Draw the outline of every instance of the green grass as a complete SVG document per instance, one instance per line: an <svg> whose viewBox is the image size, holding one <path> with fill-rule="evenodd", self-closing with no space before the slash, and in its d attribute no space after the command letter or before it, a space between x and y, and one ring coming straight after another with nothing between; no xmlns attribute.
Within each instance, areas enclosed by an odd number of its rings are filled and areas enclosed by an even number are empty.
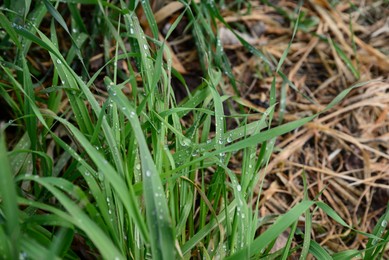
<svg viewBox="0 0 389 260"><path fill-rule="evenodd" d="M0 58L0 91L11 121L2 123L0 134L0 259L26 259L82 258L80 251L86 251L94 257L108 259L157 259L224 258L233 259L286 258L298 249L304 255L311 254L320 259L343 259L357 255L372 259L382 254L389 239L384 225L388 220L388 212L381 218L373 235L369 235L368 249L331 253L310 238L310 211L318 207L343 226L350 228L328 205L306 197L287 213L262 221L258 214L259 195L255 193L255 188L262 185L264 168L269 161L277 136L294 130L315 118L318 114L271 128L274 110L277 103L274 85L271 94L271 105L258 121L253 121L244 106L236 104L236 96L228 96L225 86L229 83L239 95L227 56L217 43L221 41L211 27L218 19L225 23L214 3L203 4L187 3L166 37L173 33L182 17L189 19L187 29L191 32L195 41L202 70L202 83L183 100L178 103L175 98L176 87L172 83L174 78L186 84L183 76L172 68L171 54L164 40L160 40L158 28L148 1L137 3L144 12L151 34L145 36L133 4L128 5L123 1L112 2L88 0L53 2L37 1L30 5L28 1L4 1L0 11L0 22L2 29L0 48L7 53ZM293 230L288 246L281 252L269 253L274 240L289 227ZM301 215L305 216L307 232L302 243L296 246L290 245ZM89 72L91 57L98 52L103 53L103 66L93 73ZM229 161L237 152L242 156L242 174L237 174L229 167ZM271 68L275 68L267 56L246 42L241 43ZM37 63L51 61L48 71L38 71L27 57L32 57ZM334 106L359 84L344 91L328 105L327 110ZM287 51L273 72L275 78L278 72L286 83L293 84L282 74L281 67ZM82 249L77 251L71 246L82 237ZM88 20L83 20L79 4L88 11ZM233 129L226 129L226 121L234 121L237 127ZM127 64L128 72L118 69L119 61ZM266 231L258 233L258 228L269 225ZM63 100L69 101L66 107L61 107ZM253 207L249 206L253 200L258 202ZM107 91L98 92L102 85ZM226 115L226 106L232 112ZM132 92L128 93L129 84Z"/></svg>

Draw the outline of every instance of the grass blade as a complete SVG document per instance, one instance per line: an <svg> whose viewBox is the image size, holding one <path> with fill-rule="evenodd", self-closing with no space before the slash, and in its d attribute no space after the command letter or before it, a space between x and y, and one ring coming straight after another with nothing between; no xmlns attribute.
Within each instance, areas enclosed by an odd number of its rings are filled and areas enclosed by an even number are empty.
<svg viewBox="0 0 389 260"><path fill-rule="evenodd" d="M0 163L1 167L0 176L0 185L1 209L4 215L5 220L5 224L1 224L2 233L2 237L6 236L6 240L1 240L5 242L5 246L12 245L11 258L15 259L18 256L19 248L20 230L18 209L16 199L16 190L14 184L13 175L7 154L5 139L5 135L2 129L0 129Z"/></svg>

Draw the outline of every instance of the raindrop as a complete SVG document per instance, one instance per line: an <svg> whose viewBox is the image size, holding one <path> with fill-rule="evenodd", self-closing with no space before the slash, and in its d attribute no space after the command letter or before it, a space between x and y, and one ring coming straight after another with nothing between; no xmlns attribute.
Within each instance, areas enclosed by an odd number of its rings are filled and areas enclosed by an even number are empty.
<svg viewBox="0 0 389 260"><path fill-rule="evenodd" d="M181 145L184 146L189 146L191 144L191 140L187 138L185 138L181 140Z"/></svg>
<svg viewBox="0 0 389 260"><path fill-rule="evenodd" d="M116 91L113 91L112 94L114 96L118 95L117 94Z"/></svg>
<svg viewBox="0 0 389 260"><path fill-rule="evenodd" d="M60 59L57 59L56 63L57 61L57 64L61 64L62 63Z"/></svg>
<svg viewBox="0 0 389 260"><path fill-rule="evenodd" d="M146 170L146 176L149 177L151 176L151 171L150 170Z"/></svg>
<svg viewBox="0 0 389 260"><path fill-rule="evenodd" d="M384 219L381 223L381 226L385 228L387 226L388 222L385 220Z"/></svg>
<svg viewBox="0 0 389 260"><path fill-rule="evenodd" d="M240 193L241 189L241 185L237 185L237 189Z"/></svg>
<svg viewBox="0 0 389 260"><path fill-rule="evenodd" d="M143 46L146 51L148 48L148 47L145 43Z"/></svg>
<svg viewBox="0 0 389 260"><path fill-rule="evenodd" d="M227 142L230 143L232 142L232 139L230 135L227 139Z"/></svg>
<svg viewBox="0 0 389 260"><path fill-rule="evenodd" d="M133 111L130 112L130 116L132 119L135 115L135 112Z"/></svg>
<svg viewBox="0 0 389 260"><path fill-rule="evenodd" d="M112 212L109 208L108 213L109 214L110 214L111 216Z"/></svg>
<svg viewBox="0 0 389 260"><path fill-rule="evenodd" d="M19 253L19 260L22 260L27 259L27 255L28 257L27 253L26 253L22 251L22 252ZM5 257L5 255L3 259L7 258ZM1 248L2 250L2 247Z"/></svg>
<svg viewBox="0 0 389 260"><path fill-rule="evenodd" d="M221 145L223 144L223 140L221 139L217 142Z"/></svg>

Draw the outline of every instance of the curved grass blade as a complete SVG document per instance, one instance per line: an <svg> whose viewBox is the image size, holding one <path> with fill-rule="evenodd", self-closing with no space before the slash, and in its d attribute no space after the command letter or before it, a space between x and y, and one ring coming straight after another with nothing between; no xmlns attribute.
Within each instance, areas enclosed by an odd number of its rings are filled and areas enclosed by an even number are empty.
<svg viewBox="0 0 389 260"><path fill-rule="evenodd" d="M154 259L174 259L176 254L175 246L175 242L171 220L168 210L167 201L160 178L152 158L135 109L128 101L124 94L112 87L108 91L112 99L118 106L122 113L126 116L130 123L139 146L143 177L143 191L146 209L146 216L151 238L151 246Z"/></svg>
<svg viewBox="0 0 389 260"><path fill-rule="evenodd" d="M312 255L316 257L316 259L325 260L331 260L333 259L329 253L315 241L313 239L310 243L309 251ZM305 257L304 259L306 259Z"/></svg>
<svg viewBox="0 0 389 260"><path fill-rule="evenodd" d="M115 246L110 238L97 226L95 222L90 219L80 208L75 202L70 199L54 185L50 182L56 178L37 178L28 176L24 179L36 182L42 185L52 193L56 197L69 213L72 217L71 222L86 233L91 240L96 246L104 258L109 259L124 259L121 253Z"/></svg>
<svg viewBox="0 0 389 260"><path fill-rule="evenodd" d="M4 132L0 128L0 163L1 167L0 174L0 192L1 202L0 206L5 218L5 224L2 224L0 228L4 229L7 239L2 241L9 243L12 247L12 252L10 252L13 259L16 259L18 255L20 234L19 218L18 209L16 198L17 198L14 179L13 180L13 175L7 154Z"/></svg>
<svg viewBox="0 0 389 260"><path fill-rule="evenodd" d="M297 221L300 216L311 206L316 203L313 201L302 201L291 209L285 214L279 217L274 224L263 233L256 239L254 241L251 245L247 246L233 255L225 259L232 259L236 260L245 259L249 259L250 257L264 249L269 243L275 239L284 231L296 221Z"/></svg>

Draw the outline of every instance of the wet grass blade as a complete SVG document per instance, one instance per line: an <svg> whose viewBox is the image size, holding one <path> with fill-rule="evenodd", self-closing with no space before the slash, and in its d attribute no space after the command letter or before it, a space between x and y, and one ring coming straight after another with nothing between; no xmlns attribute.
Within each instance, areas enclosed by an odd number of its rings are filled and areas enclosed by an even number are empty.
<svg viewBox="0 0 389 260"><path fill-rule="evenodd" d="M19 219L18 208L16 200L16 190L14 184L13 175L7 154L5 139L5 135L2 129L0 129L0 163L1 167L0 174L0 180L1 210L4 215L5 220L5 224L2 223L0 227L1 231L1 236L6 240L2 240L6 246L12 246L8 253L10 253L9 257L13 259L17 258L18 256L20 233Z"/></svg>
<svg viewBox="0 0 389 260"><path fill-rule="evenodd" d="M121 91L115 89L115 87L111 87L109 90L110 97L118 106L120 110L127 118L131 125L139 147L143 177L143 191L146 209L146 217L151 239L150 241L154 259L174 259L176 253L171 220L168 210L167 201L161 181L146 141L135 109Z"/></svg>
<svg viewBox="0 0 389 260"><path fill-rule="evenodd" d="M329 253L315 241L311 240L313 241L310 241L309 251L316 259L331 260L333 259ZM304 257L303 259L305 259Z"/></svg>
<svg viewBox="0 0 389 260"><path fill-rule="evenodd" d="M243 259L248 259L262 250L272 241L277 238L280 234L290 226L311 206L316 203L312 201L302 201L291 209L286 213L278 218L276 222L269 228L257 238L253 242L253 243L248 246L244 247L244 248L226 259L234 260Z"/></svg>
<svg viewBox="0 0 389 260"><path fill-rule="evenodd" d="M34 181L44 186L48 190L56 197L69 213L72 217L71 221L75 225L80 229L84 231L99 250L103 257L107 259L124 259L121 252L115 247L110 238L106 236L101 229L97 226L95 222L90 219L79 207L76 203L69 198L54 185L50 180L51 179L41 178L27 177L24 179Z"/></svg>

